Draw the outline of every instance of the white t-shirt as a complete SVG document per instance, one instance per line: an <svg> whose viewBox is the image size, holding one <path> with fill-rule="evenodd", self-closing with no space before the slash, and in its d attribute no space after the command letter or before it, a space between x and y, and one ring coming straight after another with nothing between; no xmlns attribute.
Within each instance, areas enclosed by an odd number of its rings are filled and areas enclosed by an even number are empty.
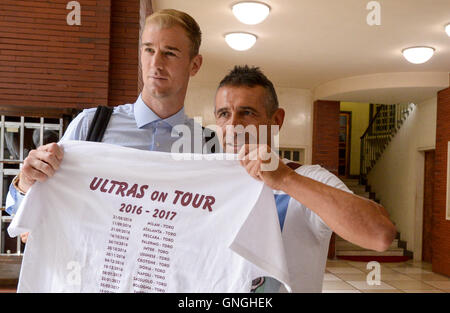
<svg viewBox="0 0 450 313"><path fill-rule="evenodd" d="M61 144L65 153L60 169L46 183L35 183L27 194L8 230L11 237L30 230L23 260L18 287L18 292L249 292L252 279L261 276L271 276L289 286L289 277L279 223L272 191L248 175L238 161L220 160L221 155L196 155L197 160L174 160L172 154L144 151L112 145L79 141L68 141Z"/></svg>
<svg viewBox="0 0 450 313"><path fill-rule="evenodd" d="M274 191L283 239L285 247L292 292L305 293L321 293L330 239L332 231L317 214L293 198L281 191ZM352 193L341 180L327 170L318 165L304 165L295 170L301 175L342 190ZM264 292L287 292L278 282L270 278L265 281ZM287 164L290 160L282 160Z"/></svg>

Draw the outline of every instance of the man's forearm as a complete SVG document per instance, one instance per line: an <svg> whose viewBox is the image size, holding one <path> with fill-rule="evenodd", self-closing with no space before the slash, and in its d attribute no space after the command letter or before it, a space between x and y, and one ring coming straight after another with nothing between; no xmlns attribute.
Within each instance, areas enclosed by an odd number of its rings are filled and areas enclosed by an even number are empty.
<svg viewBox="0 0 450 313"><path fill-rule="evenodd" d="M366 248L379 251L383 251L387 249L395 237L396 232L395 227L389 219L387 213L383 207L372 201L352 194L316 181L293 172L284 178L282 190L314 212L336 233L343 238L360 246Z"/></svg>

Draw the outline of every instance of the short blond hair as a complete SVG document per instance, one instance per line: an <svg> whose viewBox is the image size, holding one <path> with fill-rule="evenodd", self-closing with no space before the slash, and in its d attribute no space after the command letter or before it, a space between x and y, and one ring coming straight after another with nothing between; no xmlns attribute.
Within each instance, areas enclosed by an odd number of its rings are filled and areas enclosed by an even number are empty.
<svg viewBox="0 0 450 313"><path fill-rule="evenodd" d="M191 42L191 58L199 54L199 51L201 43L201 31L199 26L197 22L191 16L184 12L173 9L164 9L154 13L150 15L146 18L145 23L144 30L149 24L154 23L158 25L162 28L168 28L172 27L176 25L181 26L185 30L188 37Z"/></svg>

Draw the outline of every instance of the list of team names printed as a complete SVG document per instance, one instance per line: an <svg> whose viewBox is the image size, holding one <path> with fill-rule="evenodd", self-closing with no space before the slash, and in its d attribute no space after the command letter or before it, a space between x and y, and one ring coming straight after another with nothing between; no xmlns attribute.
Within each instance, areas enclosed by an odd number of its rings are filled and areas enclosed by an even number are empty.
<svg viewBox="0 0 450 313"><path fill-rule="evenodd" d="M138 269L133 279L133 288L135 292L156 292L165 293L167 287L166 276L170 268L170 258L171 252L174 246L176 235L174 226L164 222L156 222L150 221L143 229L141 244L141 250L137 262ZM164 213L164 210L159 211Z"/></svg>

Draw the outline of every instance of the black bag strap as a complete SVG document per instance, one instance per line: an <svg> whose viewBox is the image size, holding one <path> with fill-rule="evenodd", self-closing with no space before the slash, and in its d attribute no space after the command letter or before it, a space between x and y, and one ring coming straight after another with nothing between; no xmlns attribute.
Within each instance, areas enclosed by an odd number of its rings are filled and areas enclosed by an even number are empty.
<svg viewBox="0 0 450 313"><path fill-rule="evenodd" d="M113 107L102 106L98 106L93 119L90 125L86 139L86 141L101 142L108 124L113 111Z"/></svg>
<svg viewBox="0 0 450 313"><path fill-rule="evenodd" d="M216 133L213 131L210 132L212 133L209 136L205 136L205 144L206 144L210 141L215 139ZM213 153L217 152L215 150L215 146L214 144L210 147L210 151L206 152L209 153ZM202 126L203 134L205 131L205 127ZM208 148L208 145L207 146Z"/></svg>

